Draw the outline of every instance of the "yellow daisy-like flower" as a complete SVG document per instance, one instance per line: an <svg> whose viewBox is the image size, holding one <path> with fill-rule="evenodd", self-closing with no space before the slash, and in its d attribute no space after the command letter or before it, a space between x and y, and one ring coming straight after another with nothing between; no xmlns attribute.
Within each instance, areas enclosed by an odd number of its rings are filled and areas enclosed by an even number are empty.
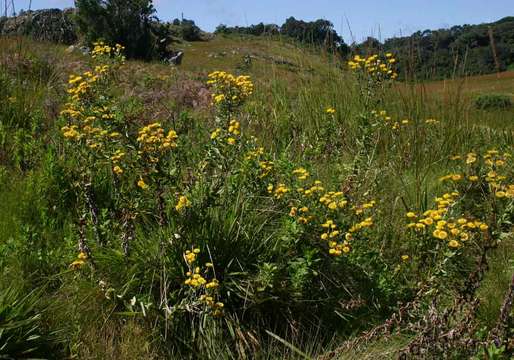
<svg viewBox="0 0 514 360"><path fill-rule="evenodd" d="M437 229L433 232L433 236L439 239L443 240L447 238L448 237L448 233L447 232L442 230Z"/></svg>
<svg viewBox="0 0 514 360"><path fill-rule="evenodd" d="M144 190L148 189L150 187L143 181L145 180L141 179L137 182L137 186Z"/></svg>
<svg viewBox="0 0 514 360"><path fill-rule="evenodd" d="M119 166L114 166L113 168L113 172L118 175L121 175L123 173L123 169Z"/></svg>
<svg viewBox="0 0 514 360"><path fill-rule="evenodd" d="M503 191L497 191L495 195L498 198L504 198L506 195L507 194Z"/></svg>
<svg viewBox="0 0 514 360"><path fill-rule="evenodd" d="M175 207L175 209L179 212L181 212L184 208L192 206L191 205L191 203L186 196L180 196L177 204Z"/></svg>
<svg viewBox="0 0 514 360"><path fill-rule="evenodd" d="M448 246L452 248L456 248L460 247L460 243L459 242L455 240L451 240L448 244Z"/></svg>

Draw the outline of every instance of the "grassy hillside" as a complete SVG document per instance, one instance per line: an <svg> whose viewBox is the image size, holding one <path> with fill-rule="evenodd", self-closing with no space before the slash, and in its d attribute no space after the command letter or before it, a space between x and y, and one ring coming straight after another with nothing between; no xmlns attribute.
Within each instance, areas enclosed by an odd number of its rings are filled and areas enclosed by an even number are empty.
<svg viewBox="0 0 514 360"><path fill-rule="evenodd" d="M183 43L185 58L182 67L123 60L121 49L100 45L89 56L75 49L17 38L0 37L0 198L0 358L153 359L307 359L458 358L509 358L514 353L511 298L514 269L512 226L514 214L513 109L476 110L474 96L491 92L513 95L512 73L442 82L408 84L391 79L395 66L390 55L379 54L376 73L353 69L327 55L276 38L219 36L208 42Z"/></svg>

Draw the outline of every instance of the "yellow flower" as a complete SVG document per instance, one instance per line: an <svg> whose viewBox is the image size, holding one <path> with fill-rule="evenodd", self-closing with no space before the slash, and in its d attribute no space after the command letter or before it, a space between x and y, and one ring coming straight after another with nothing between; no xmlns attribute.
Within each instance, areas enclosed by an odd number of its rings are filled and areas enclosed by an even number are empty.
<svg viewBox="0 0 514 360"><path fill-rule="evenodd" d="M495 195L498 198L504 198L506 196L506 192L502 191L497 191Z"/></svg>
<svg viewBox="0 0 514 360"><path fill-rule="evenodd" d="M137 182L137 186L144 190L148 189L150 187L143 181L145 180L141 179Z"/></svg>
<svg viewBox="0 0 514 360"><path fill-rule="evenodd" d="M179 212L181 212L184 208L189 207L191 206L191 202L188 200L186 196L180 196L177 204L175 207L175 209Z"/></svg>
<svg viewBox="0 0 514 360"><path fill-rule="evenodd" d="M328 114L335 114L336 110L334 108L330 107L328 108L324 111Z"/></svg>
<svg viewBox="0 0 514 360"><path fill-rule="evenodd" d="M85 264L85 262L84 261L79 259L80 260L76 260L71 263L70 266L73 269L77 269L81 267L81 266Z"/></svg>
<svg viewBox="0 0 514 360"><path fill-rule="evenodd" d="M115 165L117 166L114 166L113 171L115 174L119 175L123 173L123 169L119 166Z"/></svg>
<svg viewBox="0 0 514 360"><path fill-rule="evenodd" d="M453 239L454 240L451 240L448 244L449 247L454 248L458 248L460 245L461 244L457 241Z"/></svg>
<svg viewBox="0 0 514 360"><path fill-rule="evenodd" d="M230 145L234 145L236 143L236 139L235 139L231 137L227 139L227 143Z"/></svg>
<svg viewBox="0 0 514 360"><path fill-rule="evenodd" d="M433 232L433 236L439 239L443 240L447 238L448 234L447 232L442 230L437 229Z"/></svg>
<svg viewBox="0 0 514 360"><path fill-rule="evenodd" d="M406 216L408 217L406 218L415 218L416 216L417 215L413 212L407 212Z"/></svg>
<svg viewBox="0 0 514 360"><path fill-rule="evenodd" d="M406 262L407 261L410 259L409 255L402 255L401 257L402 261Z"/></svg>
<svg viewBox="0 0 514 360"><path fill-rule="evenodd" d="M221 129L219 128L217 129L211 133L211 137L210 135L211 140L213 140L217 138L217 136L218 138L221 132Z"/></svg>

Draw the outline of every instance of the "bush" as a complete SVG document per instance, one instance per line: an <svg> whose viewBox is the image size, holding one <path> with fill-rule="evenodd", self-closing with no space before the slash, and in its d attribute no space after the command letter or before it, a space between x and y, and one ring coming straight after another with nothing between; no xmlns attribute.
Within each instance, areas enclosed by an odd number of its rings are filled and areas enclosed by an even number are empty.
<svg viewBox="0 0 514 360"><path fill-rule="evenodd" d="M78 11L76 17L78 25L82 33L85 34L86 41L92 43L101 39L111 44L120 44L124 46L127 57L148 60L153 59L158 57L157 45L158 40L153 34L151 28L151 24L155 10L151 0L136 0L128 2L123 0L76 0L75 5Z"/></svg>
<svg viewBox="0 0 514 360"><path fill-rule="evenodd" d="M501 94L487 94L483 95L479 95L474 102L476 108L483 110L498 109L506 109L512 107L513 103L511 97Z"/></svg>
<svg viewBox="0 0 514 360"><path fill-rule="evenodd" d="M181 38L187 41L201 41L202 39L201 29L197 26L193 20L183 19L184 20L175 19L171 26L172 33Z"/></svg>

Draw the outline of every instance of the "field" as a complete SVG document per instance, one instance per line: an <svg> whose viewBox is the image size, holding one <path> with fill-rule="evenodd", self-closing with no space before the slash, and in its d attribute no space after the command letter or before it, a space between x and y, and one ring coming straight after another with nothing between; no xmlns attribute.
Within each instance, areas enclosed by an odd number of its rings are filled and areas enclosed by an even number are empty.
<svg viewBox="0 0 514 360"><path fill-rule="evenodd" d="M493 93L514 97L514 72L424 83L396 81L394 54L380 54L347 64L326 53L279 38L219 36L209 41L181 44L186 54L180 67L126 60L121 48L101 43L88 55L78 49L13 37L0 37L0 325L0 358L23 358L136 359L327 359L437 358L509 359L514 354L512 300L514 296L514 172L513 159L514 108L476 110L475 97Z"/></svg>

